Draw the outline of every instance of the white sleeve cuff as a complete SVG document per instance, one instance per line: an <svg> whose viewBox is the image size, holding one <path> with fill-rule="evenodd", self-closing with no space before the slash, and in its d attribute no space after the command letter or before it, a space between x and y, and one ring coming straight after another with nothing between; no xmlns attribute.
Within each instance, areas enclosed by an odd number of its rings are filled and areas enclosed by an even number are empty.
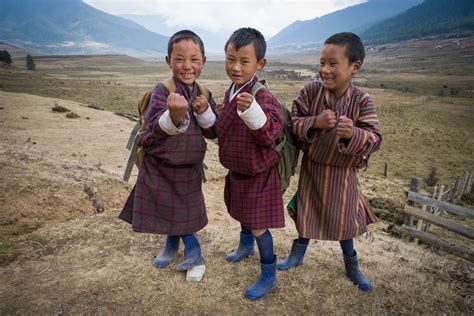
<svg viewBox="0 0 474 316"><path fill-rule="evenodd" d="M208 103L208 107L207 110L200 114L198 114L194 113L196 118L197 122L201 128L206 129L214 125L214 124L216 120L216 116L212 110L211 106Z"/></svg>
<svg viewBox="0 0 474 316"><path fill-rule="evenodd" d="M186 113L186 114L180 122L178 127L175 126L169 114L169 110L166 110L160 118L159 121L159 125L161 129L169 135L176 135L182 133L186 131L189 125L190 120L189 115L189 113Z"/></svg>
<svg viewBox="0 0 474 316"><path fill-rule="evenodd" d="M257 130L264 126L267 120L267 118L265 114L260 105L256 102L255 97L249 108L248 108L243 112L237 109L237 113L241 119L242 119L249 129L253 130Z"/></svg>

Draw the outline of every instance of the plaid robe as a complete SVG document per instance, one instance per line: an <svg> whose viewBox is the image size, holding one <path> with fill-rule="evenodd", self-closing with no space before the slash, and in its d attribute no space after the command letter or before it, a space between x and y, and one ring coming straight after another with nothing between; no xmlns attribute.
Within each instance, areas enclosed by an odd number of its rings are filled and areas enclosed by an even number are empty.
<svg viewBox="0 0 474 316"><path fill-rule="evenodd" d="M347 240L366 232L368 224L375 222L376 218L365 198L359 190L358 186L357 169L365 166L367 156L379 149L382 141L379 124L374 105L368 94L352 85L338 101L332 92L324 88L320 81L313 81L306 84L293 104L292 111L292 119L295 132L303 142L303 149L304 153L299 180L297 200L298 210L296 224L300 237L325 240ZM311 127L319 114L326 109L332 109L338 118L343 114L354 121L354 136L348 141L339 139L336 133L336 128L329 130L315 129Z"/></svg>
<svg viewBox="0 0 474 316"><path fill-rule="evenodd" d="M203 228L208 222L202 189L202 163L206 149L206 143L203 137L210 138L216 138L214 126L205 130L199 127L191 107L189 108L190 122L186 131L181 134L170 136L161 129L158 123L161 116L167 109L167 99L170 91L160 82L153 90L149 105L144 116L147 130L139 139L141 145L145 147L145 153L139 171L137 181L119 217L132 225L133 231L171 235L180 235L194 233ZM184 96L190 102L201 93L195 84L191 93L183 84L173 78L176 85L176 92ZM210 93L209 103L214 111L215 103Z"/></svg>
<svg viewBox="0 0 474 316"><path fill-rule="evenodd" d="M215 126L218 137L220 161L224 167L228 168L229 172L225 179L224 199L230 215L248 229L258 229L284 227L284 214L280 188L280 181L278 172L276 167L280 159L280 154L270 146L275 143L281 134L283 127L283 119L278 102L268 89L262 87L255 97L262 108L267 117L267 121L264 126L257 130L253 131L249 129L238 115L236 98L229 102L230 89L226 92L224 100L224 111L217 119ZM253 86L258 79L255 75L253 80L239 92L250 93Z"/></svg>

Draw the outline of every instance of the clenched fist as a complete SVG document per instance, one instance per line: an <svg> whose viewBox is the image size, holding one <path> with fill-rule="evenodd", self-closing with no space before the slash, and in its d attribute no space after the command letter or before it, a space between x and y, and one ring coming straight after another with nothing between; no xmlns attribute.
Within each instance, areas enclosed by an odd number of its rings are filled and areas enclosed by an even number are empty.
<svg viewBox="0 0 474 316"><path fill-rule="evenodd" d="M242 112L243 112L250 107L250 106L253 101L253 97L251 94L244 92L242 93L241 93L236 96L237 104L237 108Z"/></svg>
<svg viewBox="0 0 474 316"><path fill-rule="evenodd" d="M208 101L205 96L201 95L197 97L194 100L191 105L193 109L193 111L197 114L201 114L205 112L207 110L208 106Z"/></svg>
<svg viewBox="0 0 474 316"><path fill-rule="evenodd" d="M351 139L354 133L353 121L345 116L340 116L336 132L338 136L342 139Z"/></svg>
<svg viewBox="0 0 474 316"><path fill-rule="evenodd" d="M188 102L182 95L176 93L172 93L168 96L167 103L171 120L175 126L178 126L182 119L186 114L188 110L189 107Z"/></svg>
<svg viewBox="0 0 474 316"><path fill-rule="evenodd" d="M314 128L323 129L330 129L336 126L336 121L337 123L335 112L329 109L325 109L327 110L322 111L317 117L316 121L314 125Z"/></svg>

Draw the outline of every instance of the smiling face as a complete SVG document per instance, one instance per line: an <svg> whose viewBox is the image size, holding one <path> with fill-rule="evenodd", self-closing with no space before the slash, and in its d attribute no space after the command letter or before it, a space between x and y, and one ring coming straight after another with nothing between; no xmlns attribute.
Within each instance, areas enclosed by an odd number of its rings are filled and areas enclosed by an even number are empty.
<svg viewBox="0 0 474 316"><path fill-rule="evenodd" d="M246 83L251 80L256 71L263 69L266 63L266 59L257 60L255 48L253 44L243 46L236 50L234 43L229 43L226 50L226 72L229 77L235 85L238 90L241 87Z"/></svg>
<svg viewBox="0 0 474 316"><path fill-rule="evenodd" d="M170 56L166 56L166 61L172 70L174 77L179 81L188 86L192 85L196 79L200 76L205 62L205 58L198 44L196 44L192 39L184 39L173 44Z"/></svg>
<svg viewBox="0 0 474 316"><path fill-rule="evenodd" d="M346 53L346 47L342 45L330 44L326 44L323 48L320 59L319 74L325 88L330 90L335 93L337 98L340 98L350 86L352 77L357 74L361 66L361 62L357 61L350 63Z"/></svg>

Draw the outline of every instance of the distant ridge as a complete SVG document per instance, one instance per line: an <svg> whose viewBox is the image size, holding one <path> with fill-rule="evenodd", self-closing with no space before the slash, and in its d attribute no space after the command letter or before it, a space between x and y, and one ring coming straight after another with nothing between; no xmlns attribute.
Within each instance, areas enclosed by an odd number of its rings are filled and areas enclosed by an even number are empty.
<svg viewBox="0 0 474 316"><path fill-rule="evenodd" d="M311 47L320 44L328 37L335 33L345 31L351 31L360 32L368 28L372 25L385 19L396 15L415 5L420 4L423 0L370 0L368 2L346 8L311 20L303 21L296 21L269 39L268 44L270 49L281 50L299 48L306 46Z"/></svg>
<svg viewBox="0 0 474 316"><path fill-rule="evenodd" d="M84 3L80 0L0 0L0 40L16 45L50 54L68 54L115 53L139 56L153 56L165 53L168 37L150 31L134 22L98 10Z"/></svg>
<svg viewBox="0 0 474 316"><path fill-rule="evenodd" d="M405 40L426 36L443 34L456 32L463 33L470 33L474 35L474 0L425 0L423 3L411 8L405 12L401 14L376 24L361 34L364 41L370 44L379 44Z"/></svg>

